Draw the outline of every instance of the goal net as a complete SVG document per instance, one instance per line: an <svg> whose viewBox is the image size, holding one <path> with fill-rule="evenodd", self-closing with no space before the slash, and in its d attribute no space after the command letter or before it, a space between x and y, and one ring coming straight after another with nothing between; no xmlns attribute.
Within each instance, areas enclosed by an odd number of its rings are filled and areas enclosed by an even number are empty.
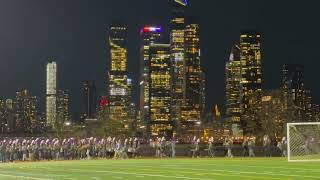
<svg viewBox="0 0 320 180"><path fill-rule="evenodd" d="M288 161L320 161L320 122L311 122L309 123L288 123L287 126L287 139Z"/></svg>

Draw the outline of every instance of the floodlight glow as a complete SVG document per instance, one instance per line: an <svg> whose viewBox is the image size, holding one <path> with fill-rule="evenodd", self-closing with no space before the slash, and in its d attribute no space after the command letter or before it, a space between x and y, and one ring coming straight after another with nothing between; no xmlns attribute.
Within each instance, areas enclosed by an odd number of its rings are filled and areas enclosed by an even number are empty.
<svg viewBox="0 0 320 180"><path fill-rule="evenodd" d="M65 124L66 126L70 126L71 124L71 122L66 122Z"/></svg>

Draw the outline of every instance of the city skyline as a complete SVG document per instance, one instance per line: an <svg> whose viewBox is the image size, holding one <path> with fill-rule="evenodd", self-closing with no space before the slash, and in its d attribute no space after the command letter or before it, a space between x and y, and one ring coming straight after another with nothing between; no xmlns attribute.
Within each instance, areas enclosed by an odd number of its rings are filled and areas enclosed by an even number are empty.
<svg viewBox="0 0 320 180"><path fill-rule="evenodd" d="M275 179L318 179L320 164L313 163L320 160L320 85L317 81L320 64L320 26L318 22L320 2L264 0L141 0L137 1L127 0L0 0L0 89L0 162L1 166L0 179L150 179Z"/></svg>
<svg viewBox="0 0 320 180"><path fill-rule="evenodd" d="M31 52L21 51L14 52L24 54L35 52L34 54L27 56L30 61L21 69L15 66L18 69L13 69L13 72L17 72L15 77L10 76L10 72L6 72L3 68L4 77L8 77L10 80L0 79L2 82L15 80L13 84L3 90L2 97L9 97L13 98L17 89L26 88L39 98L43 106L45 99L44 92L45 74L43 66L49 57L53 57L57 62L59 67L58 78L58 82L62 89L68 89L71 97L72 115L76 112L80 113L80 108L75 105L81 103L80 87L83 80L89 79L96 80L98 85L98 94L102 96L105 92L105 84L106 65L109 59L107 43L106 39L108 34L107 30L113 18L128 23L129 35L129 40L136 39L128 46L128 67L135 84L133 99L136 104L138 104L138 93L139 67L134 64L139 64L139 49L139 41L139 30L144 25L149 23L160 24L167 32L167 28L170 16L169 3L152 1L152 3L148 3L141 5L151 9L157 9L152 6L158 6L169 9L165 14L165 18L160 18L155 15L149 18L149 21L144 19L139 21L138 25L132 25L127 17L119 18L110 16L108 20L97 21L93 23L94 30L88 30L88 32L99 32L99 43L92 43L84 45L86 41L77 43L84 43L81 45L75 45L77 41L70 43L68 40L66 46L60 50L57 50L57 45L61 43L51 39L46 46L51 46L49 42L55 42L52 48L41 50L31 48ZM217 42L222 42L222 47L214 48L218 43L214 43L217 36L213 33L208 35L208 31L212 28L207 20L200 11L198 7L205 7L195 1L191 1L193 14L204 19L200 22L201 32L202 61L207 77L207 108L211 108L214 104L225 105L224 94L224 65L228 60L231 46L237 41L241 30L247 28L232 28L228 29L231 37L224 36ZM319 102L319 98L316 96L319 89L316 83L312 83L312 73L318 62L307 59L315 59L313 58L306 58L316 56L312 50L305 50L303 55L293 49L301 47L298 45L289 45L290 38L279 44L286 43L287 47L283 46L283 52L279 52L278 44L277 44L271 43L276 37L270 38L274 35L282 34L275 30L261 27L262 22L268 22L268 19L260 22L252 22L247 26L257 28L262 32L263 69L264 89L271 89L280 87L280 79L276 83L271 80L280 78L281 69L281 65L287 63L297 63L305 65L306 72L305 79L307 88L311 90L316 101ZM66 31L65 35L61 33L59 39L68 39L67 37L71 32L83 34L79 30L68 27L70 31ZM88 1L81 1L79 7L67 7L63 11L75 9L74 15L81 12L77 12ZM250 7L259 7L263 9L261 5L271 5L272 3L252 3ZM17 61L23 60L19 58L14 58L13 62L10 62L6 65L10 67ZM98 53L93 53L96 51L86 47L90 45L99 49ZM69 54L70 44L74 45L73 53ZM72 35L72 40L79 38L81 39L79 35ZM223 6L223 3L213 2L217 6ZM14 8L15 2L6 4ZM18 73L22 71L32 71L32 73ZM56 22L48 21L49 24L60 24ZM51 35L59 34L59 32L50 32ZM98 1L94 6L104 4ZM31 79L35 79L36 84L31 83ZM300 34L298 30L290 33ZM279 58L274 58L277 53L280 60L276 63ZM90 28L90 23L83 27ZM297 39L296 43L305 41ZM24 76L24 80L16 80ZM227 18L221 12L220 16ZM297 8L295 3L290 5ZM288 36L292 38L299 38L294 36ZM316 44L311 47L318 48ZM80 57L78 65L77 56ZM83 59L95 59L88 61ZM72 70L77 73L71 74ZM83 50L74 51L79 48ZM78 74L82 74L78 79ZM42 4L39 8L46 5ZM99 16L100 20L104 18ZM221 23L225 25L229 23ZM221 27L218 26L218 31ZM49 7L42 7L44 9ZM55 21L57 19L51 18ZM3 49L10 48L10 46ZM282 58L287 56L289 58ZM2 53L6 55L6 52Z"/></svg>

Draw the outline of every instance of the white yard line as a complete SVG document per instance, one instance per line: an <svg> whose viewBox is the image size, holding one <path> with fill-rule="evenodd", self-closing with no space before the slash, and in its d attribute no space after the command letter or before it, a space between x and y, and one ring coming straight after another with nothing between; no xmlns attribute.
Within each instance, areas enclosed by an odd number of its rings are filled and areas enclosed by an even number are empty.
<svg viewBox="0 0 320 180"><path fill-rule="evenodd" d="M261 168L267 169L265 168L272 169L276 169L293 170L298 170L308 172L319 172L320 174L320 169L309 169L301 168L289 167L271 166L267 166L249 165L244 165L240 167L244 167ZM173 167L182 167L186 165L197 166L202 166L204 165L197 162L194 163L192 162L188 163L180 163L172 165L158 165L164 167L168 166ZM116 163L118 164L113 164L113 166L130 166L149 167L153 167L155 166L141 165L132 164L130 163L120 164ZM221 164L211 164L209 163L205 165L208 166L217 166L221 167ZM79 166L93 166L97 167L97 165L91 164L82 164ZM238 167L240 166L236 165L224 164L223 166ZM259 161L249 160L252 162L257 162ZM214 162L214 159L211 160ZM235 161L240 161L238 160L234 160ZM232 160L228 160L228 161L232 161ZM138 161L137 164L139 164ZM218 162L220 161L215 161ZM249 161L248 159L247 161ZM132 160L131 162L133 162ZM296 172L298 171L294 171Z"/></svg>
<svg viewBox="0 0 320 180"><path fill-rule="evenodd" d="M223 164L222 166L217 164L210 164L210 161L208 161L207 167L213 167L209 169L193 168L183 168L188 165L193 166L203 165L198 162L192 163L193 162L183 163L185 164L180 163L172 165L166 165L160 164L159 166L172 169L181 170L191 170L199 173L199 171L205 171L204 174L215 174L209 172L214 172L227 173L225 174L220 174L223 176L235 176L237 173L239 176L252 174L254 176L264 175L277 176L292 177L309 178L320 179L320 177L316 176L301 175L295 174L291 174L297 172L305 172L304 174L311 172L320 172L320 170L316 169L310 169L290 167L271 166L267 166L245 165L241 166L228 164ZM134 175L137 177L152 177L173 178L178 179L201 180L208 180L210 179L199 178L195 178L184 176L175 176L156 174L134 173L129 172L111 171L107 171L103 170L99 171L95 170L87 170L87 172L93 172L106 173L124 175ZM214 169L214 166L219 166L219 168L228 167L238 167L245 168L243 167L262 168L269 170L263 172L243 171L238 171L218 169ZM138 161L136 164L127 163L123 164L117 163L111 165L117 167L137 167L138 170L139 167L146 168L154 168L154 166L143 165L139 165ZM89 166L96 167L100 170L100 163L96 164L80 164L80 166ZM286 171L270 172L269 169L273 169L294 170L290 172ZM42 178L36 178L25 176L17 176L15 177L27 178L37 180L47 180ZM72 169L70 170L83 171L83 169ZM6 176L10 176L14 177L16 175L11 175L3 174ZM277 179L279 178L272 177L272 179ZM47 169L48 168L42 167L38 168L43 168ZM251 160L252 163L256 161ZM215 162L220 162L219 160ZM214 162L214 158L212 161ZM219 176L219 174L216 175ZM130 161L133 162L135 161ZM197 173L192 173L195 174Z"/></svg>
<svg viewBox="0 0 320 180"><path fill-rule="evenodd" d="M135 176L138 178L144 178L146 176Z"/></svg>
<svg viewBox="0 0 320 180"><path fill-rule="evenodd" d="M38 173L21 172L16 171L18 172L16 172L0 170L0 176L3 175L17 176L23 178L23 177L31 179L45 180L46 179L48 180L53 178L54 179L63 177L67 177L69 175L54 174L50 174L46 172L45 174L41 173L42 172ZM46 168L44 169L48 169L50 168ZM25 169L23 170L28 170L26 169ZM39 177L36 176L41 176ZM41 168L43 168L42 166ZM41 177L42 176L44 177Z"/></svg>
<svg viewBox="0 0 320 180"><path fill-rule="evenodd" d="M214 172L219 172L237 174L247 174L264 175L279 176L296 177L311 178L320 179L320 177L316 176L297 175L291 174L282 173L266 172L262 172L244 171L237 171L227 170L211 169L189 168L177 167L173 167L169 165L167 166L171 169L180 170L191 170L197 172L201 171L205 171L208 174L213 171ZM138 167L141 167L152 168L153 166L137 165L136 167L139 169L144 170L149 170L147 169L142 169ZM166 167L165 165L161 165L162 167ZM228 174L224 174L222 175L228 176ZM129 165L125 165L121 167L124 167ZM225 166L226 165L220 166L222 165L218 166L221 167ZM238 167L240 166L235 166ZM116 164L115 166L117 166ZM261 165L260 167L262 167Z"/></svg>
<svg viewBox="0 0 320 180"><path fill-rule="evenodd" d="M170 167L173 169L181 170L185 170L202 171L206 171L206 172L210 171L223 172L231 173L248 174L265 175L279 176L296 177L311 178L320 179L320 176L310 176L300 175L284 174L270 172L258 173L260 172L243 171L239 171L223 170L213 169L207 170L209 169L202 169L186 168ZM224 167L222 166L221 166L219 167Z"/></svg>
<svg viewBox="0 0 320 180"><path fill-rule="evenodd" d="M5 177L21 178L25 179L40 180L53 180L51 179L44 178L40 178L25 176L20 176L16 175L4 174L0 173L0 176Z"/></svg>
<svg viewBox="0 0 320 180"><path fill-rule="evenodd" d="M265 166L260 166L247 165L243 166L242 165L241 168L246 167L270 169L277 169L290 170L294 170L294 172L320 172L320 170L316 169L312 169L296 168L291 168L272 166L273 167ZM113 164L113 166L126 167L126 166L133 167L141 167L148 168L152 168L155 166L141 165L137 165L129 164L131 165L125 164ZM187 164L176 165L160 165L158 166L171 168L173 169L176 168L182 168ZM223 167L239 167L241 166L235 165L228 165L224 164ZM209 167L210 166L216 166L221 167L221 164L205 164ZM196 166L203 166L203 164L189 164L187 165ZM209 169L198 169L196 170L208 171L212 170L211 168ZM84 164L80 166L92 166L97 167L99 166L93 165L88 165ZM283 173L289 173L291 172L285 171L280 171ZM192 170L192 168L186 168L186 170L188 169ZM243 172L241 171L237 171L236 173ZM245 172L247 172L246 170ZM254 173L253 171L252 173Z"/></svg>
<svg viewBox="0 0 320 180"><path fill-rule="evenodd" d="M194 178L183 175L177 176L170 176L155 174L136 173L127 173L117 172L115 173L120 173L128 175L136 175L136 177L140 176L144 177L145 176L154 177L173 178L180 179L199 180L214 180L211 178ZM188 173L199 176L203 176L205 174L209 174L218 176L241 177L252 179L265 179L265 177L261 177L246 175L240 175L241 173L230 174L214 173L207 172L207 173L202 174L198 172L188 172ZM103 173L108 172L112 173L115 171L108 171L103 170L99 171L94 171L92 172ZM272 179L279 180L282 178L271 177L268 177L268 179ZM84 171L81 169L73 169L71 170ZM149 169L142 169L138 167L141 170L151 170ZM89 171L87 172L91 172L93 171ZM208 171L210 171L209 169Z"/></svg>
<svg viewBox="0 0 320 180"><path fill-rule="evenodd" d="M200 176L206 175L211 174L209 175L225 176L239 177L243 177L255 179L265 179L265 177L261 177L245 175L241 175L241 174L240 170L239 172L235 172L230 174L220 173L222 172L218 173L214 173L210 172L212 170L207 170L207 171L203 173L199 173L198 171L194 172L195 171L188 172L190 171L184 172L186 173L195 175ZM281 178L272 177L268 177L268 179L279 179ZM151 169L145 169L139 168L139 170L151 171L149 170ZM187 177L184 175L179 175L182 177Z"/></svg>
<svg viewBox="0 0 320 180"><path fill-rule="evenodd" d="M93 171L86 171L89 172L108 173L113 174L130 175L141 176L153 177L170 178L181 179L198 180L212 180L214 179L204 178L196 178L181 176L171 176L167 175L153 174L138 173L124 172L111 171L107 171L105 170L101 171L91 170ZM79 171L83 171L83 169L71 169L69 170Z"/></svg>
<svg viewBox="0 0 320 180"><path fill-rule="evenodd" d="M265 166L249 165L244 165L240 167L245 167L260 168L277 169L292 170L298 170L306 172L319 172L320 174L320 169L309 169L301 168L287 167L271 166ZM178 164L180 165L174 164L176 165L161 165L159 166L166 167L177 167L186 165L187 164ZM206 166L217 166L221 167L221 165L219 164L206 164ZM196 164L198 163L192 164L191 163L187 165L195 166L203 166L203 164ZM239 167L238 165L234 165L224 164L223 166L235 167ZM294 171L296 172L298 171Z"/></svg>

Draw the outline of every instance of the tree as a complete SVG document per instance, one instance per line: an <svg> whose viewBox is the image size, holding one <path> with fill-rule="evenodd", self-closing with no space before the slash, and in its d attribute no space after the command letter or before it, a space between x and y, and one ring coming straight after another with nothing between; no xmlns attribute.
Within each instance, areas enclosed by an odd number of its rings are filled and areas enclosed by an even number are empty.
<svg viewBox="0 0 320 180"><path fill-rule="evenodd" d="M109 118L107 123L106 126L106 131L108 136L122 136L126 137L125 136L129 135L128 130L125 129L124 125L121 121L117 119Z"/></svg>
<svg viewBox="0 0 320 180"><path fill-rule="evenodd" d="M286 131L286 123L296 121L300 117L296 117L297 109L292 100L288 97L280 90L271 90L269 91L265 91L262 95L256 94L252 94L249 98L250 102L250 107L246 109L242 117L243 124L247 136L248 135L254 135L258 137L262 137L264 135L268 135L273 138L280 138L285 135Z"/></svg>
<svg viewBox="0 0 320 180"><path fill-rule="evenodd" d="M244 110L244 111L241 117L241 124L243 128L244 132L244 135L249 136L253 135L257 135L260 129L259 121L258 116L259 111L261 103L261 97L260 93L253 93L248 96L248 97L250 104L250 106Z"/></svg>
<svg viewBox="0 0 320 180"><path fill-rule="evenodd" d="M129 132L128 132L130 128L128 126L127 130L124 126L124 123L120 120L119 119L111 118L109 115L109 107L107 106L101 106L98 115L98 122L99 126L95 130L96 133L103 134L106 136L111 136L113 137L121 135L121 136L125 136L129 135Z"/></svg>

